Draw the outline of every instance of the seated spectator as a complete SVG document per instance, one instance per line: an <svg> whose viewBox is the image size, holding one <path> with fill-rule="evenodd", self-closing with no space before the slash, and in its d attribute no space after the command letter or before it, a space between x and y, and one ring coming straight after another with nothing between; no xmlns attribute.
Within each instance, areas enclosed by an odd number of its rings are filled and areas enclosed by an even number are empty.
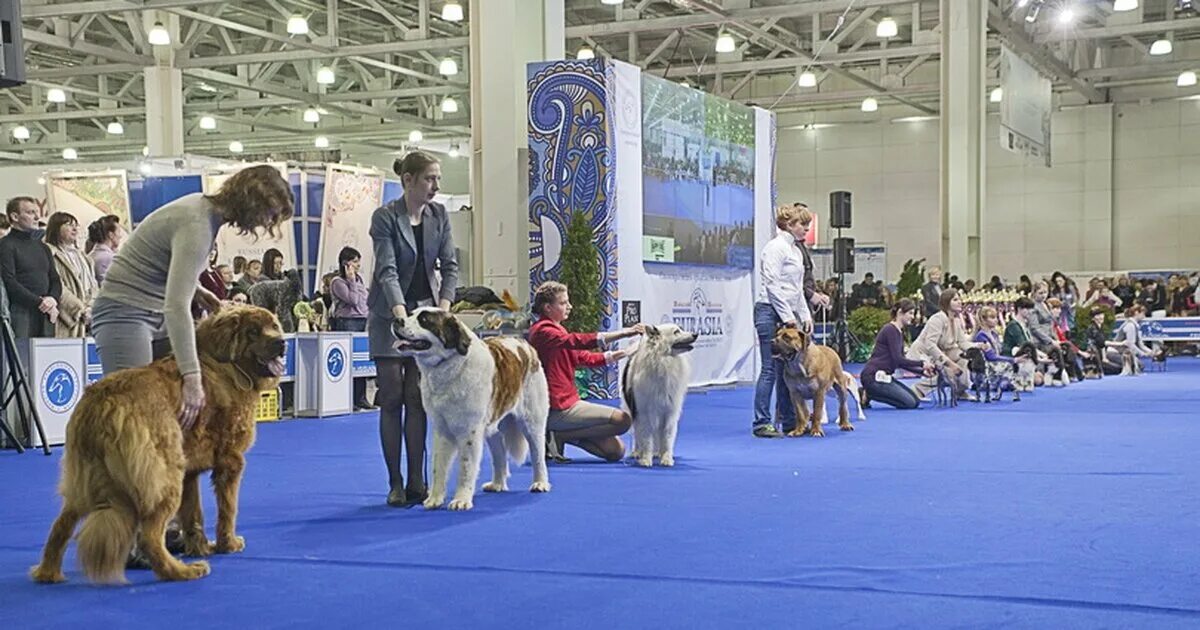
<svg viewBox="0 0 1200 630"><path fill-rule="evenodd" d="M1083 380L1083 373L1081 361L1081 355L1086 354L1070 340L1069 330L1062 325L1062 312L1064 308L1060 299L1052 297L1047 299L1046 303L1050 310L1053 322L1052 327L1055 337L1063 354L1063 360L1066 371L1070 379L1078 382Z"/></svg>
<svg viewBox="0 0 1200 630"><path fill-rule="evenodd" d="M1034 288L1032 296L1034 308L1027 320L1032 339L1038 350L1047 354L1056 368L1050 385L1066 386L1070 381L1065 354L1062 345L1054 334L1053 327L1054 318L1046 301L1048 297L1048 286L1040 281Z"/></svg>
<svg viewBox="0 0 1200 630"><path fill-rule="evenodd" d="M1164 287L1161 286L1156 278L1149 278L1142 283L1142 288L1137 297L1137 301L1145 307L1147 313L1153 314L1157 311L1166 310L1167 306L1166 292Z"/></svg>
<svg viewBox="0 0 1200 630"><path fill-rule="evenodd" d="M1022 347L1033 341L1032 335L1029 328L1029 321L1034 308L1033 300L1023 296L1014 301L1014 312L1005 330L1001 350L1003 355L1015 357ZM1033 381L1029 383L1015 383L1019 391L1028 391L1032 385L1040 385L1044 382L1042 373L1038 372L1033 375ZM1043 362L1040 356L1035 365ZM1026 384L1030 387L1022 387Z"/></svg>
<svg viewBox="0 0 1200 630"><path fill-rule="evenodd" d="M115 215L107 215L92 222L88 227L88 237L85 249L91 261L93 273L98 286L102 284L126 233L120 224L120 218Z"/></svg>
<svg viewBox="0 0 1200 630"><path fill-rule="evenodd" d="M214 244L209 256L207 267L199 276L199 284L214 295L220 301L226 300L228 293L221 275L217 270L217 261L219 256L218 247ZM198 321L210 314L198 300L193 301L192 310L193 318Z"/></svg>
<svg viewBox="0 0 1200 630"><path fill-rule="evenodd" d="M245 290L235 285L228 293L227 302L244 305L249 303L249 297Z"/></svg>
<svg viewBox="0 0 1200 630"><path fill-rule="evenodd" d="M1001 278L997 275L993 275L989 281L984 288L991 291L1002 291L1006 288Z"/></svg>
<svg viewBox="0 0 1200 630"><path fill-rule="evenodd" d="M1002 353L1002 343L999 332L999 316L997 310L990 306L985 306L979 309L977 319L979 326L973 341L981 345L985 359L991 364L991 368L1001 377L1001 389L1011 389L1013 385L1012 379L1017 360Z"/></svg>
<svg viewBox="0 0 1200 630"><path fill-rule="evenodd" d="M1130 307L1134 304L1137 292L1130 279L1127 275L1122 274L1116 278L1116 285L1113 289L1112 292L1117 298L1114 308L1126 308Z"/></svg>
<svg viewBox="0 0 1200 630"><path fill-rule="evenodd" d="M1116 310L1126 303L1113 291L1109 287L1108 283L1104 279L1093 277L1089 284L1089 289L1085 298L1079 306L1090 308L1097 307Z"/></svg>
<svg viewBox="0 0 1200 630"><path fill-rule="evenodd" d="M247 263L243 274L236 284L236 286L244 291L248 291L248 289L263 278L262 273L262 263L258 260L252 260Z"/></svg>
<svg viewBox="0 0 1200 630"><path fill-rule="evenodd" d="M874 278L873 273L866 273L862 282L853 286L850 301L854 308L865 306L877 308L881 305L880 287Z"/></svg>
<svg viewBox="0 0 1200 630"><path fill-rule="evenodd" d="M270 280L278 280L283 279L283 274L285 266L284 257L278 249L272 248L265 251L262 260L261 272L263 277Z"/></svg>
<svg viewBox="0 0 1200 630"><path fill-rule="evenodd" d="M881 328L876 338L873 353L864 366L860 377L864 391L860 392L860 401L865 408L873 401L884 403L898 409L916 409L922 398L909 387L894 377L896 370L903 369L917 374L932 375L934 366L927 361L919 361L906 358L904 351L904 331L911 323L917 307L913 301L902 297L891 309L892 321Z"/></svg>
<svg viewBox="0 0 1200 630"><path fill-rule="evenodd" d="M232 267L227 264L221 264L215 268L225 288L226 295L233 288L234 282L234 275Z"/></svg>

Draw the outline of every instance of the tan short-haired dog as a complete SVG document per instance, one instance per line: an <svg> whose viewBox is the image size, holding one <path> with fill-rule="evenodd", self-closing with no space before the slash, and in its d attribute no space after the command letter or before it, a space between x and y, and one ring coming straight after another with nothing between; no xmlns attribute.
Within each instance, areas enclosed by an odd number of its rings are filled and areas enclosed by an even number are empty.
<svg viewBox="0 0 1200 630"><path fill-rule="evenodd" d="M795 328L783 327L778 330L772 344L772 355L782 361L784 366L782 376L787 387L797 414L797 426L787 434L795 438L807 433L813 437L824 437L821 426L825 413L825 396L831 387L836 388L840 404L838 421L841 431L852 431L855 427L850 423L847 399L849 391L853 391L853 376L843 371L841 360L832 348L811 344L809 335ZM810 418L805 401L810 399L814 401L814 409ZM860 404L858 417L861 421L865 418Z"/></svg>

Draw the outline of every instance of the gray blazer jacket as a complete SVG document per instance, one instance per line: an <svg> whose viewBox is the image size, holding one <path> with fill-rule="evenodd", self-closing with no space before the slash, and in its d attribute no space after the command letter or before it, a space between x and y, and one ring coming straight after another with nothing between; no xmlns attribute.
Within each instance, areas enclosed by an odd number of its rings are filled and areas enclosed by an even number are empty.
<svg viewBox="0 0 1200 630"><path fill-rule="evenodd" d="M369 333L372 356L392 356L390 328L393 305L400 304L411 306L405 296L417 272L425 273L435 298L453 301L458 282L458 265L447 210L440 204L430 201L423 210L422 224L417 228L423 230L424 250L424 268L418 271L415 267L417 257L414 232L402 198L377 209L372 216L370 231L373 243L374 263L371 286L368 293Z"/></svg>

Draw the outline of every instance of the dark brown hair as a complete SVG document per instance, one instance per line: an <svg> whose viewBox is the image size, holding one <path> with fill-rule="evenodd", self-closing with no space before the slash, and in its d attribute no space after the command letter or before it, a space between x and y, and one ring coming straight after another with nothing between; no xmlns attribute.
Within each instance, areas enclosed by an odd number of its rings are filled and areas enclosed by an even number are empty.
<svg viewBox="0 0 1200 630"><path fill-rule="evenodd" d="M891 309L891 316L893 319L901 313L913 312L917 309L914 301L908 298L902 298L894 304Z"/></svg>
<svg viewBox="0 0 1200 630"><path fill-rule="evenodd" d="M413 176L414 178L418 177L431 165L440 163L438 159L427 153L422 151L414 151L407 154L402 158L394 161L393 169L396 174L402 178L407 174Z"/></svg>
<svg viewBox="0 0 1200 630"><path fill-rule="evenodd" d="M52 214L48 219L45 236L45 242L51 245L57 246L61 245L61 228L65 225L77 225L78 221L74 216L68 213L59 211Z"/></svg>
<svg viewBox="0 0 1200 630"><path fill-rule="evenodd" d="M36 200L31 197L25 196L20 196L9 199L6 205L6 216L10 216L15 214L19 211L21 203L28 203L32 204L36 207L38 205Z"/></svg>
<svg viewBox="0 0 1200 630"><path fill-rule="evenodd" d="M104 242L108 239L109 235L117 230L120 225L120 218L116 215L106 215L90 223L87 229L88 237L86 247L89 253L94 246Z"/></svg>
<svg viewBox="0 0 1200 630"><path fill-rule="evenodd" d="M280 237L280 227L293 213L294 199L290 185L274 166L260 165L244 169L231 176L217 193L205 196L220 208L226 222L238 228L241 235L254 234L257 239L256 229L264 229L272 239Z"/></svg>

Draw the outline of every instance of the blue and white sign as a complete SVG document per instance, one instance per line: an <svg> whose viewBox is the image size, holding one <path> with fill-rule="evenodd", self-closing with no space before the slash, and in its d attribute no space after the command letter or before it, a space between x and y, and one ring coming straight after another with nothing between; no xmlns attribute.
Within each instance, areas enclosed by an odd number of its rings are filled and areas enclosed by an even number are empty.
<svg viewBox="0 0 1200 630"><path fill-rule="evenodd" d="M332 345L327 352L325 363L327 372L331 381L336 382L340 381L344 375L346 370L346 353L341 345Z"/></svg>
<svg viewBox="0 0 1200 630"><path fill-rule="evenodd" d="M76 371L74 367L65 362L59 361L48 366L44 372L41 381L41 394L44 404L55 413L68 413L74 406L82 388Z"/></svg>
<svg viewBox="0 0 1200 630"><path fill-rule="evenodd" d="M1142 337L1144 341L1195 341L1200 340L1200 317L1173 317L1171 318L1161 318L1145 319L1141 324Z"/></svg>

